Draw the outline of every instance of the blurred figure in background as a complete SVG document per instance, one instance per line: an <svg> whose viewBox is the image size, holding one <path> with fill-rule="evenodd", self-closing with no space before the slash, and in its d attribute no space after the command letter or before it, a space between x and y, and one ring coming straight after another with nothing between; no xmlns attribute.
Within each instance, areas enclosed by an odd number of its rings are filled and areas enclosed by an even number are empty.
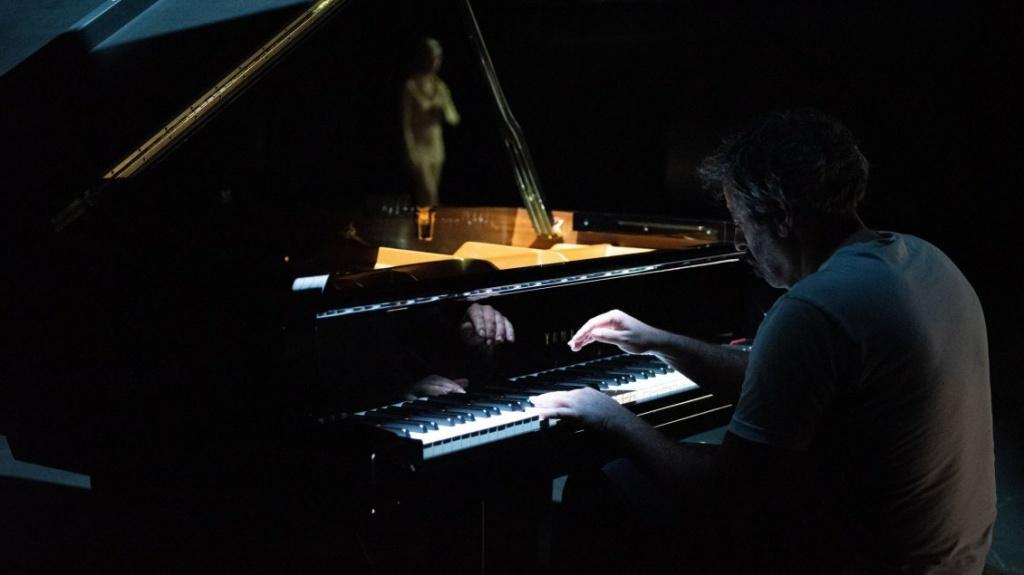
<svg viewBox="0 0 1024 575"><path fill-rule="evenodd" d="M413 180L413 199L418 209L418 220L421 226L429 223L432 209L439 204L439 184L445 157L443 134L443 124L458 125L460 118L447 85L438 75L442 62L442 46L436 39L426 37L419 45L420 52L415 70L405 83L402 91L401 102L402 128L406 160Z"/></svg>

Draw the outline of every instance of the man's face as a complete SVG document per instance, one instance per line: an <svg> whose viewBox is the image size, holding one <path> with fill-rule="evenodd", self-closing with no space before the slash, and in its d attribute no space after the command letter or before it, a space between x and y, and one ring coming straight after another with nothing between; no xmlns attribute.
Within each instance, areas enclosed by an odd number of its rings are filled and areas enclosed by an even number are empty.
<svg viewBox="0 0 1024 575"><path fill-rule="evenodd" d="M752 217L746 207L736 201L731 192L726 191L725 196L727 205L736 226L736 237L734 241L738 249L745 250L751 264L757 273L770 285L777 288L789 288L794 281L793 266L787 254L783 240L771 226Z"/></svg>

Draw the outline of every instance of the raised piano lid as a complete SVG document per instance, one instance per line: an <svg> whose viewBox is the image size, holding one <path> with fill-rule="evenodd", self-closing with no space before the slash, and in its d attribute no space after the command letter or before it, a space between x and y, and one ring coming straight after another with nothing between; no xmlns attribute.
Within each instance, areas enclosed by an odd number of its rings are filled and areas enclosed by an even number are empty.
<svg viewBox="0 0 1024 575"><path fill-rule="evenodd" d="M546 198L524 137L505 96L480 30L499 24L500 10L485 11L479 19L468 0L425 3L408 0L323 0L301 7L301 3L279 2L273 17L284 24L236 62L219 79L110 165L104 176L107 185L89 191L53 217L58 230L70 225L95 203L134 193L155 197L143 205L179 202L217 204L244 226L265 236L263 260L285 262L295 277L332 272L351 273L451 258L483 259L502 269L705 245L728 239L730 227L724 221L687 221L644 214L642 199L623 211L640 213L628 217L584 213L587 195L556 190ZM440 76L447 82L461 117L459 125L442 127L446 155L440 187L441 205L434 210L425 229L418 221L403 151L399 96L424 36L438 37L445 50ZM133 40L100 45L110 68L117 70L118 55L147 36L145 13L114 36ZM586 245L605 244L609 247L563 253L547 249L554 244ZM547 210L548 203L563 210Z"/></svg>

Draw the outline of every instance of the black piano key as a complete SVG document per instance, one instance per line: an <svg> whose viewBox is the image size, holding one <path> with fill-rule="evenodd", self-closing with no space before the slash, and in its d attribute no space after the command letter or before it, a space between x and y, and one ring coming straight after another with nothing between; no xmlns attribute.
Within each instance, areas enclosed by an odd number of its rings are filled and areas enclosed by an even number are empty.
<svg viewBox="0 0 1024 575"><path fill-rule="evenodd" d="M380 412L370 412L360 416L371 423L396 424L406 427L410 432L425 432L438 428L433 422L422 420L415 420L405 417L387 414Z"/></svg>
<svg viewBox="0 0 1024 575"><path fill-rule="evenodd" d="M600 369L583 367L574 367L560 370L555 373L562 373L575 376L576 375L583 377L597 378L610 383L625 383L630 380L625 376L612 374Z"/></svg>
<svg viewBox="0 0 1024 575"><path fill-rule="evenodd" d="M455 425L460 422L453 416L429 410L404 405L402 406L389 406L381 409L386 413L398 414L403 417L408 417L414 420L425 420L430 421L440 426L445 426L450 427Z"/></svg>
<svg viewBox="0 0 1024 575"><path fill-rule="evenodd" d="M412 412L420 412L430 414L439 417L447 417L452 419L455 424L459 424L474 420L473 414L466 412L457 412L440 405L421 405L414 403L407 403L402 406Z"/></svg>
<svg viewBox="0 0 1024 575"><path fill-rule="evenodd" d="M495 408L499 414L503 411L521 411L524 409L519 406L513 405L509 402L498 399L476 399L471 400L474 404L488 406Z"/></svg>
<svg viewBox="0 0 1024 575"><path fill-rule="evenodd" d="M597 369L608 369L626 371L633 373L649 373L654 371L644 363L631 360L627 357L615 356L617 357L607 357L599 359L594 359L583 364L588 367L593 367Z"/></svg>
<svg viewBox="0 0 1024 575"><path fill-rule="evenodd" d="M505 384L494 384L483 388L483 393L490 394L500 399L513 399L521 402L525 405L528 404L530 398L537 393L531 393L528 389L517 387L512 382Z"/></svg>
<svg viewBox="0 0 1024 575"><path fill-rule="evenodd" d="M468 410L461 410L454 407L430 402L428 399L419 399L406 404L419 408L421 408L435 412L448 414L460 418L465 421L475 421L476 417L475 413ZM489 413L485 413L484 416L489 416Z"/></svg>
<svg viewBox="0 0 1024 575"><path fill-rule="evenodd" d="M529 404L529 398L537 395L541 395L555 390L554 389L528 386L517 386L514 383L506 386L496 386L487 388L490 392L492 390L497 394L504 396L515 397L519 398Z"/></svg>
<svg viewBox="0 0 1024 575"><path fill-rule="evenodd" d="M546 384L546 387L550 387L557 391L565 390L566 391L587 387L600 389L602 388L606 388L607 386L594 385L593 383L588 383L573 381L561 381L559 382L553 382Z"/></svg>
<svg viewBox="0 0 1024 575"><path fill-rule="evenodd" d="M434 422L426 420L419 420L401 416L383 413L378 411L364 413L359 416L372 422L387 423L397 423L406 426L412 431L418 431L425 432L439 428Z"/></svg>
<svg viewBox="0 0 1024 575"><path fill-rule="evenodd" d="M525 406L522 401L516 399L496 396L492 394L473 392L468 392L463 396L468 399L481 402L488 402L498 404L500 409L512 411L522 411Z"/></svg>
<svg viewBox="0 0 1024 575"><path fill-rule="evenodd" d="M610 358L601 361L607 361L616 365L624 365L635 366L652 371L659 374L667 373L672 370L669 366L659 359L651 356L619 356L614 358Z"/></svg>
<svg viewBox="0 0 1024 575"><path fill-rule="evenodd" d="M514 400L523 401L522 397L513 397L506 389L513 385L510 380L505 380L503 381L495 381L477 390L482 395L490 395L498 399L505 400Z"/></svg>
<svg viewBox="0 0 1024 575"><path fill-rule="evenodd" d="M614 370L624 372L631 374L638 379L646 379L657 375L656 371L652 369L644 367L631 365L623 363L612 363L608 365L614 366Z"/></svg>
<svg viewBox="0 0 1024 575"><path fill-rule="evenodd" d="M531 396L543 395L552 391L556 391L558 390L532 387L527 388L519 389L511 393L521 392L525 393Z"/></svg>
<svg viewBox="0 0 1024 575"><path fill-rule="evenodd" d="M608 374L606 370L595 367L587 366L578 366L570 368L556 370L549 373L567 376L595 378L611 382L625 381L625 377Z"/></svg>
<svg viewBox="0 0 1024 575"><path fill-rule="evenodd" d="M534 393L546 393L556 391L569 391L586 387L595 387L584 383L570 382L547 382L543 381L523 382L517 381L510 384L516 388Z"/></svg>
<svg viewBox="0 0 1024 575"><path fill-rule="evenodd" d="M461 411L468 411L478 416L488 417L500 413L498 406L481 405L469 402L468 400L457 400L451 396L438 396L425 400L431 403L440 405L451 406Z"/></svg>
<svg viewBox="0 0 1024 575"><path fill-rule="evenodd" d="M668 368L667 364L661 359L655 356L651 355L639 355L635 356L626 356L627 358L645 362L646 365L655 366L661 368Z"/></svg>
<svg viewBox="0 0 1024 575"><path fill-rule="evenodd" d="M592 363L579 366L579 369L586 370L593 370L597 373L603 376L621 378L627 381L632 381L635 377L635 373L621 368L620 366L613 364L594 364Z"/></svg>
<svg viewBox="0 0 1024 575"><path fill-rule="evenodd" d="M607 389L610 383L614 385L614 382L610 382L606 379L587 377L576 376L568 374L555 375L543 374L535 376L536 382L543 383L579 383L586 384L599 390Z"/></svg>
<svg viewBox="0 0 1024 575"><path fill-rule="evenodd" d="M646 376L636 371L616 367L612 369L602 370L609 375L615 375L624 377L628 382L636 381L638 378L642 378L646 379Z"/></svg>
<svg viewBox="0 0 1024 575"><path fill-rule="evenodd" d="M529 398L533 397L540 394L536 392L532 393L527 390L522 390L514 388L498 388L494 390L496 397L515 399L522 402L523 407L530 407L535 404L529 403Z"/></svg>
<svg viewBox="0 0 1024 575"><path fill-rule="evenodd" d="M376 422L367 420L364 422L379 429L385 429L402 437L410 437L410 432L408 427L399 423Z"/></svg>
<svg viewBox="0 0 1024 575"><path fill-rule="evenodd" d="M392 432L397 434L402 437L410 438L410 432L408 428L399 424L387 424L379 423L374 426L382 429L386 429Z"/></svg>
<svg viewBox="0 0 1024 575"><path fill-rule="evenodd" d="M461 396L456 400L460 399L468 404L491 407L495 409L497 414L504 410L511 411L520 411L523 409L512 404L509 402L491 398L475 398L465 397L469 394L458 394Z"/></svg>

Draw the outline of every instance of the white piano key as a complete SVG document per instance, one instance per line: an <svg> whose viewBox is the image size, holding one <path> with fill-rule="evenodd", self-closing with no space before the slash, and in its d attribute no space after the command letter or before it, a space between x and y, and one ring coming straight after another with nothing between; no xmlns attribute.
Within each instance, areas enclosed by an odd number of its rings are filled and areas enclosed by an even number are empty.
<svg viewBox="0 0 1024 575"><path fill-rule="evenodd" d="M699 386L680 372L673 370L668 373L662 374L643 380L617 385L609 385L609 391L620 392L612 396L618 403L623 404L643 403L671 395L695 389Z"/></svg>
<svg viewBox="0 0 1024 575"><path fill-rule="evenodd" d="M479 418L475 421L467 422L453 426L425 432L411 432L410 437L420 440L423 444L423 458L427 459L441 455L466 449L538 430L542 427L535 408L528 408L524 411L505 411L487 418Z"/></svg>

